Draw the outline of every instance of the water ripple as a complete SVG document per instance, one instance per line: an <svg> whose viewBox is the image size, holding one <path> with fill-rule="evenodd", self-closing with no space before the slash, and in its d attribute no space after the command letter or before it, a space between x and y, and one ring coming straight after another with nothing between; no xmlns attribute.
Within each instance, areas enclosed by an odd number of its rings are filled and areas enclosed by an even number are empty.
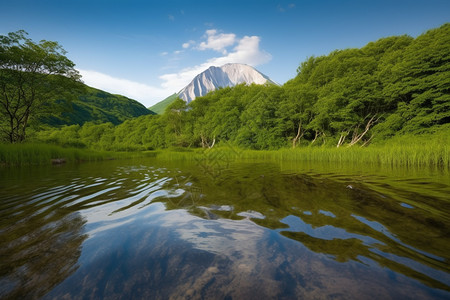
<svg viewBox="0 0 450 300"><path fill-rule="evenodd" d="M449 189L447 184L426 181L424 177L413 179L390 179L386 176L357 176L332 173L314 174L283 173L272 166L242 164L221 172L219 177L210 177L194 165L187 168L158 166L139 164L132 166L110 166L104 164L105 169L86 166L87 170L74 168L71 172L57 169L43 170L45 176L29 175L23 183L1 184L6 188L0 189L0 296L6 295L10 298L40 298L76 271L87 267L86 249L98 249L94 257L102 257L111 251L116 255L148 248L140 240L150 242L149 235L156 239L152 245L161 251L155 257L171 250L172 243L183 243L180 249L192 249L213 255L215 264L204 268L219 281L230 282L230 278L220 271L225 269L235 276L253 276L265 278L260 271L276 262L277 267L267 284L273 284L278 276L299 286L315 283L333 289L324 273L311 281L305 280L320 262L324 270L344 268L349 281L359 283L358 275L351 272L353 268L370 272L382 277L385 268L408 279L402 282L409 288L425 290L429 288L450 292L449 205L444 195ZM173 265L182 264L192 267L195 263L176 256ZM301 254L317 265L308 265L306 269ZM102 241L107 245L110 239L116 243L112 249L102 245ZM304 271L300 274L289 266L289 262ZM142 276L148 276L149 270L144 270ZM390 284L376 281L369 284ZM114 265L113 260L104 264Z"/></svg>

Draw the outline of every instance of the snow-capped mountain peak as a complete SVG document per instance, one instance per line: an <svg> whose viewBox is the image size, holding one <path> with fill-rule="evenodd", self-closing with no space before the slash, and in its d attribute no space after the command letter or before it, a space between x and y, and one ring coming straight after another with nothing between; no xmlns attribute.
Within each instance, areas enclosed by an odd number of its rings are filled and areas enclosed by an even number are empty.
<svg viewBox="0 0 450 300"><path fill-rule="evenodd" d="M222 87L232 87L242 83L249 84L255 83L256 84L275 83L267 77L252 67L244 64L229 63L219 67L212 66L203 72L199 74L185 87L178 93L179 98L183 99L184 101L189 102L193 100L197 97L203 96L210 92Z"/></svg>

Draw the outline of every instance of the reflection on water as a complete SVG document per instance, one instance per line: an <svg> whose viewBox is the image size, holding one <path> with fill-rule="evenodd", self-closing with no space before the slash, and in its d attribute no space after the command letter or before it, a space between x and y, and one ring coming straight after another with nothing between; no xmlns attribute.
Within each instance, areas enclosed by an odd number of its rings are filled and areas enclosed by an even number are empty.
<svg viewBox="0 0 450 300"><path fill-rule="evenodd" d="M393 299L411 298L444 299L450 297L450 187L448 173L426 172L415 174L411 170L335 169L331 166L282 165L273 163L230 162L219 170L190 164L162 163L151 159L146 161L109 162L16 170L1 169L0 179L0 298L33 298L58 299L62 298L181 299L270 299L274 298Z"/></svg>

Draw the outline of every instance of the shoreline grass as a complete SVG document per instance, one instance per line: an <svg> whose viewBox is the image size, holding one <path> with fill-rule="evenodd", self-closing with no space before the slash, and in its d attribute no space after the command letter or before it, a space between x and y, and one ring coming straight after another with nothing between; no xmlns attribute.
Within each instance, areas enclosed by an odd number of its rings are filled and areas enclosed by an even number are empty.
<svg viewBox="0 0 450 300"><path fill-rule="evenodd" d="M259 160L293 162L317 162L351 164L373 164L397 167L397 166L408 167L435 167L450 170L450 146L445 142L439 143L430 141L426 143L419 143L403 141L381 145L373 145L369 147L343 147L339 148L327 147L300 147L295 149L287 148L276 150L245 150L227 146L216 147L208 150L196 149L190 152L183 152L164 150L157 153L157 158L164 160L184 160L191 161L225 159Z"/></svg>
<svg viewBox="0 0 450 300"><path fill-rule="evenodd" d="M277 150L252 150L242 149L226 144L218 145L211 149L174 148L153 151L129 152L95 151L91 149L65 148L60 146L45 144L0 144L0 166L35 165L51 164L52 159L63 159L68 162L94 161L131 158L154 157L160 160L180 160L189 161L212 160L234 160L238 159L247 160L259 160L293 162L317 162L351 164L373 164L393 166L420 167L435 167L450 170L450 151L449 138L417 138L413 139L404 137L389 141L384 144L372 145L368 147L311 147L285 148Z"/></svg>
<svg viewBox="0 0 450 300"><path fill-rule="evenodd" d="M0 166L13 166L36 165L48 165L57 160L61 160L58 162L76 162L95 161L121 159L139 157L145 157L156 156L156 152L146 151L148 152L121 152L99 151L90 149L66 148L54 145L26 143L24 144L0 144Z"/></svg>

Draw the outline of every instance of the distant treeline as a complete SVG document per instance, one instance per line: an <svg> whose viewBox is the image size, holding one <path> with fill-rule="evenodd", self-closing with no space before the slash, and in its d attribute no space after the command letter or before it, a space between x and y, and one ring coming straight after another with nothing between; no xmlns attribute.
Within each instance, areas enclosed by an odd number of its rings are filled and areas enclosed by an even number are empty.
<svg viewBox="0 0 450 300"><path fill-rule="evenodd" d="M384 38L358 49L337 50L325 56L311 57L300 65L297 76L282 86L268 85L240 85L233 88L224 88L197 99L189 104L179 99L170 105L162 115L148 115L128 120L117 126L111 123L75 125L36 131L31 135L35 140L62 145L93 148L107 150L139 150L178 147L210 147L224 142L248 149L276 149L287 147L319 146L324 145L341 147L382 142L398 135L418 135L422 134L444 136L450 132L450 24L445 24L418 37L400 36Z"/></svg>

